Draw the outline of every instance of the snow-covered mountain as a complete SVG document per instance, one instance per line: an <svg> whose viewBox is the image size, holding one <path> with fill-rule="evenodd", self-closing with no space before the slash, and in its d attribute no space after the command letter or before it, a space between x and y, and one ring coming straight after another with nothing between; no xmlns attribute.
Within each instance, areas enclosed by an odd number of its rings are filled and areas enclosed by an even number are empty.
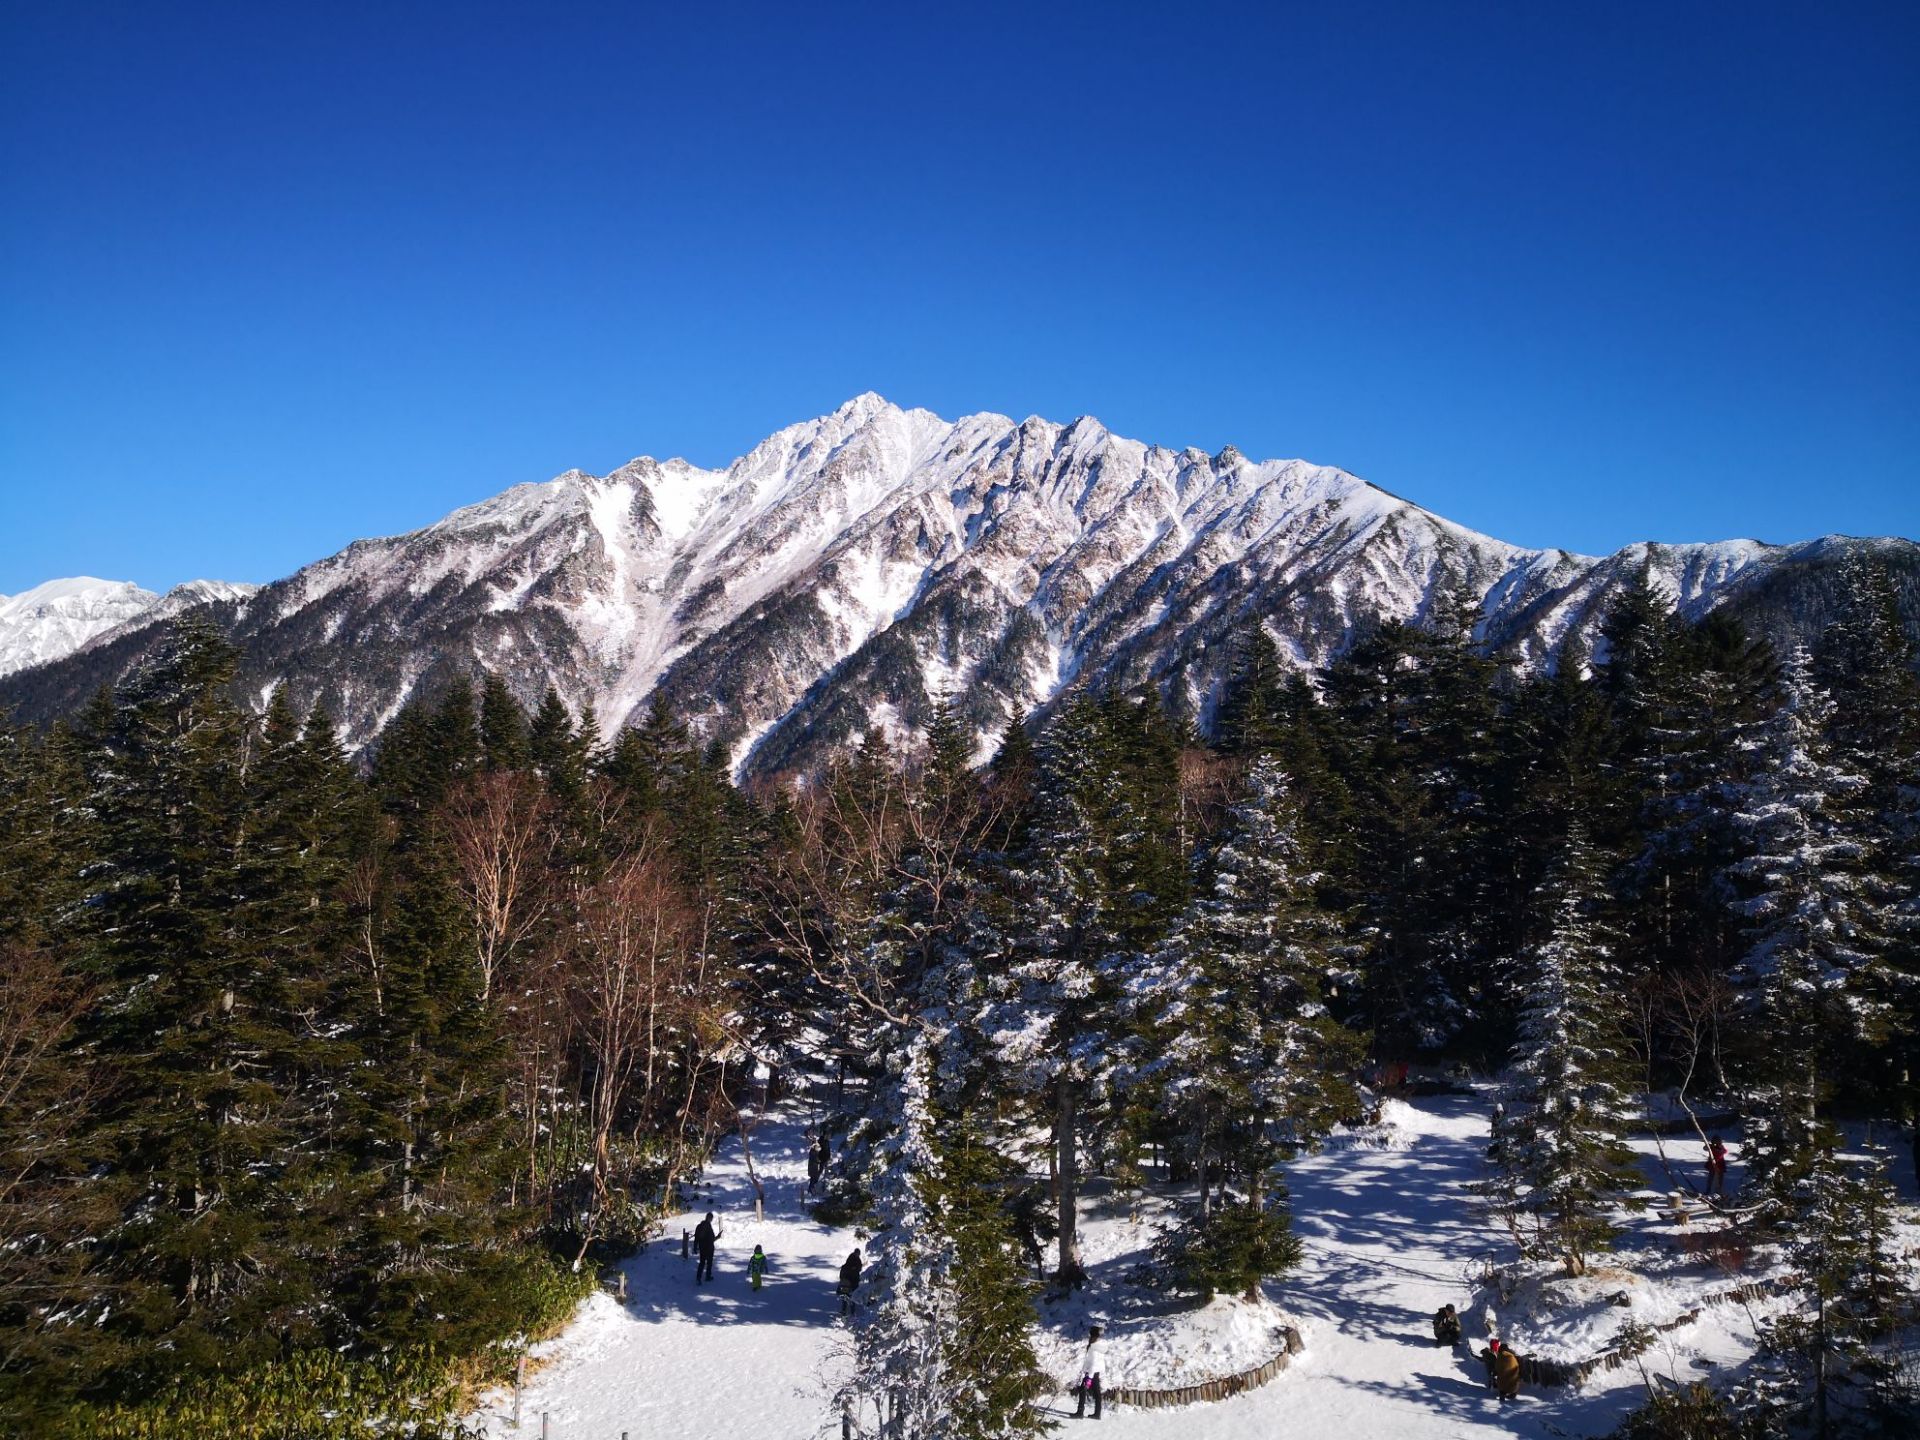
<svg viewBox="0 0 1920 1440"><path fill-rule="evenodd" d="M211 601L235 599L251 593L256 587L216 581L192 581L160 595L129 582L73 577L49 581L15 596L0 596L0 676L62 658L104 635L113 634L126 627L166 617Z"/></svg>
<svg viewBox="0 0 1920 1440"><path fill-rule="evenodd" d="M530 702L551 682L576 707L591 703L608 731L632 717L654 692L751 772L808 766L872 724L907 733L923 725L935 696L949 696L985 740L1016 702L1038 710L1075 683L1155 684L1205 718L1218 691L1236 628L1257 617L1296 664L1324 664L1369 617L1418 617L1440 589L1463 584L1482 599L1483 638L1534 665L1549 660L1569 633L1591 631L1611 594L1650 567L1690 615L1739 600L1777 632L1819 631L1834 560L1853 546L1874 545L1908 572L1920 573L1920 550L1906 540L1632 546L1607 558L1518 548L1454 524L1335 468L1142 445L1083 417L1069 425L983 413L952 422L864 394L827 416L778 431L723 471L641 457L602 477L577 471L513 489L408 535L360 542L254 594L220 596L204 608L241 644L247 692L262 697L284 683L297 704L327 703L355 744L371 739L409 697L462 673L499 672ZM45 716L73 706L151 647L159 628L150 614L66 661L8 682L24 714Z"/></svg>

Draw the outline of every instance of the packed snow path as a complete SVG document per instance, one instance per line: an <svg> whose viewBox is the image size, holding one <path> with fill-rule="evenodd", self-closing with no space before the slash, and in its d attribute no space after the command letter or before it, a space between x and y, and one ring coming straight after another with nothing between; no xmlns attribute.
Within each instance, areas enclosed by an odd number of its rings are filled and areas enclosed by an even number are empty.
<svg viewBox="0 0 1920 1440"><path fill-rule="evenodd" d="M1304 1323L1308 1351L1266 1387L1219 1404L1160 1411L1108 1410L1099 1433L1120 1440L1341 1440L1596 1436L1611 1430L1638 1399L1637 1375L1622 1369L1581 1394L1531 1389L1505 1408L1493 1398L1467 1345L1449 1351L1432 1344L1429 1316L1448 1299L1467 1309L1467 1270L1478 1257L1508 1249L1504 1236L1485 1229L1471 1191L1483 1173L1489 1121L1480 1102L1462 1096L1391 1106L1393 1149L1343 1142L1290 1168L1296 1229L1307 1244L1306 1262L1269 1292ZM826 1383L839 1363L834 1278L854 1239L810 1221L804 1209L804 1117L784 1109L759 1124L750 1143L768 1194L767 1219L757 1224L738 1139L726 1141L706 1176L722 1231L717 1280L696 1289L692 1261L679 1259L679 1238L700 1216L674 1217L645 1252L626 1262L630 1302L596 1295L560 1339L541 1349L551 1358L526 1388L521 1436L538 1436L542 1411L557 1440L810 1440L839 1434ZM497 1396L480 1417L490 1437L510 1437L510 1401ZM745 1262L758 1242L773 1261L765 1291L750 1291Z"/></svg>
<svg viewBox="0 0 1920 1440"><path fill-rule="evenodd" d="M497 1440L540 1436L543 1411L555 1440L744 1440L797 1440L822 1434L830 1414L827 1393L840 1328L835 1290L840 1266L856 1243L850 1233L820 1226L805 1213L806 1112L782 1106L750 1130L749 1150L766 1191L765 1220L755 1221L753 1191L738 1135L723 1142L695 1189L696 1211L667 1219L659 1237L621 1265L629 1285L626 1305L604 1292L586 1301L562 1337L534 1351L546 1361L529 1380L521 1399L521 1428L513 1430L511 1395L495 1394L472 1422ZM695 1260L680 1256L680 1238L710 1207L720 1232L714 1280L695 1286ZM755 1244L762 1245L770 1261L762 1290L751 1289L747 1266Z"/></svg>

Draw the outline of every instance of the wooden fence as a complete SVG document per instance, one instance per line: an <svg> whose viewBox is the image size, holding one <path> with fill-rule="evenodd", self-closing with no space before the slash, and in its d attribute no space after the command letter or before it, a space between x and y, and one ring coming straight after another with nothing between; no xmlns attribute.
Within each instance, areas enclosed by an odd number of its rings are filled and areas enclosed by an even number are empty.
<svg viewBox="0 0 1920 1440"><path fill-rule="evenodd" d="M1180 1387L1161 1389L1117 1386L1103 1392L1103 1402L1145 1409L1155 1409L1218 1401L1262 1386L1289 1366L1291 1358L1305 1347L1299 1332L1291 1326L1282 1326L1275 1333L1280 1349L1269 1359L1245 1371Z"/></svg>
<svg viewBox="0 0 1920 1440"><path fill-rule="evenodd" d="M1613 1371L1648 1350L1658 1335L1671 1332L1697 1321L1703 1309L1720 1304L1752 1301L1785 1289L1785 1282L1776 1279L1756 1281L1732 1287L1703 1298L1700 1305L1668 1322L1647 1327L1639 1339L1621 1342L1584 1361L1566 1362L1531 1356L1522 1356L1522 1379L1529 1383L1577 1389L1594 1374Z"/></svg>

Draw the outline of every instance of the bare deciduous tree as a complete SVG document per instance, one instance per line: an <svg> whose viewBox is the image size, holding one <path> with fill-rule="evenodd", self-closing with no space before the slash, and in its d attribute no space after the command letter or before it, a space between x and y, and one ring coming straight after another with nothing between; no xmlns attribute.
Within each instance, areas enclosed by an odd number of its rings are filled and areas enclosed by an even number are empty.
<svg viewBox="0 0 1920 1440"><path fill-rule="evenodd" d="M545 789L532 777L516 772L483 772L472 777L453 795L442 818L457 864L459 887L472 919L483 999L491 996L499 974L536 932L548 914L556 831L552 821L552 803Z"/></svg>

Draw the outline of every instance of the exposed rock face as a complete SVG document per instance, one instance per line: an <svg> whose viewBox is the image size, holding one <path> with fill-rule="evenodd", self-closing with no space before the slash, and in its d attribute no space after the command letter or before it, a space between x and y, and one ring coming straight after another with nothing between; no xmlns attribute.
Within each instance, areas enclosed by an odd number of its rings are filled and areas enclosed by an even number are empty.
<svg viewBox="0 0 1920 1440"><path fill-rule="evenodd" d="M1872 547L1894 565L1910 602L1920 590L1920 549L1905 540L1633 546L1606 558L1521 549L1453 524L1335 468L1141 445L1084 418L1069 425L983 414L951 422L864 394L828 416L777 432L722 472L640 458L601 478L577 472L513 489L410 535L360 542L254 594L215 595L200 607L242 646L244 690L257 698L284 684L297 705L325 702L355 745L371 740L409 695L461 673L499 672L530 702L551 682L575 708L591 703L608 731L630 718L656 690L701 733L726 745L744 772L810 767L872 724L911 733L944 693L987 741L1015 701L1038 710L1075 683L1154 684L1206 719L1219 689L1234 629L1256 616L1296 664L1320 666L1370 617L1419 617L1441 590L1463 585L1482 598L1482 637L1531 666L1550 663L1569 633L1591 633L1612 594L1648 567L1691 616L1721 605L1746 606L1779 640L1815 636L1828 616L1835 562L1851 548ZM160 631L152 616L118 628L63 662L15 677L3 687L30 718L68 710L150 648Z"/></svg>

